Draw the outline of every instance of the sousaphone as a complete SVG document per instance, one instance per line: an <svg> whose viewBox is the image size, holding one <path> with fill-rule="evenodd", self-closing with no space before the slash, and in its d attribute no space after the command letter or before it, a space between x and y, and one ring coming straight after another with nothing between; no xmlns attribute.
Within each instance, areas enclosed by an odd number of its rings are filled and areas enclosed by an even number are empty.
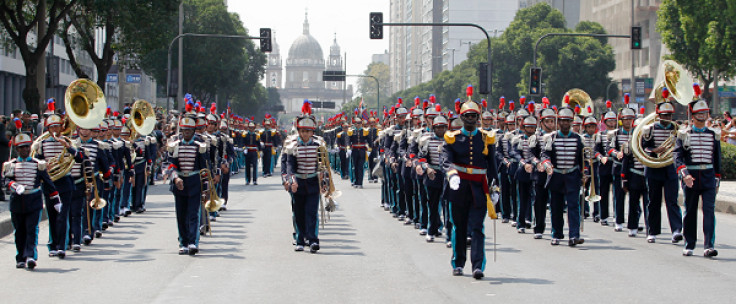
<svg viewBox="0 0 736 304"><path fill-rule="evenodd" d="M655 112L643 118L641 122L634 129L631 136L629 146L635 157L645 166L652 168L662 168L670 165L674 162L673 153L676 136L679 125L673 121L668 122L675 125L670 135L660 146L666 149L654 157L642 149L641 144L644 129L653 124L661 120ZM655 105L667 101L662 95L662 90L666 87L669 92L670 97L682 105L687 107L694 97L693 83L690 79L687 72L677 63L671 60L665 60L662 65L662 71L664 75L664 80L657 85L653 92Z"/></svg>
<svg viewBox="0 0 736 304"><path fill-rule="evenodd" d="M569 96L568 106L573 109L578 105L581 109L580 115L585 116L594 115L594 104L588 93L581 89L574 88L569 90L565 94L565 96Z"/></svg>
<svg viewBox="0 0 736 304"><path fill-rule="evenodd" d="M101 123L105 116L107 108L106 100L102 89L93 81L86 79L77 79L70 84L66 90L64 102L65 103L66 115L73 123L82 128L87 129L91 129L97 126Z"/></svg>

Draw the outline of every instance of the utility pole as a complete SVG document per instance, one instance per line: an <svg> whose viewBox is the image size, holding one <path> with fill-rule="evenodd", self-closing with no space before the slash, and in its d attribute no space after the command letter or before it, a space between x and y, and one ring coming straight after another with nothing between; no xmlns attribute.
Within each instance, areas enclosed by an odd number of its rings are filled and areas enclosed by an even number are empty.
<svg viewBox="0 0 736 304"><path fill-rule="evenodd" d="M456 50L455 48L448 48L444 50L451 50L452 52L452 64L450 69L447 70L454 70L455 62L455 58L454 54Z"/></svg>
<svg viewBox="0 0 736 304"><path fill-rule="evenodd" d="M178 86L177 95L175 101L182 100L183 96L183 88L182 84L183 80L183 38L179 39L178 60ZM183 35L184 8L184 5L182 0L179 7L179 35Z"/></svg>
<svg viewBox="0 0 736 304"><path fill-rule="evenodd" d="M635 50L631 48L631 83L630 92L631 98L635 103L636 101L636 95L635 62ZM631 0L631 27L633 28L635 25L635 0Z"/></svg>

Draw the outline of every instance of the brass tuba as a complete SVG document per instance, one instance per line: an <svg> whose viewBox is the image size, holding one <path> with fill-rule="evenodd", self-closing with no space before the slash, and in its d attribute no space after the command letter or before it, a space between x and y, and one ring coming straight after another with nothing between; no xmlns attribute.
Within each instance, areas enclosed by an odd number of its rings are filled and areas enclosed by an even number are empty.
<svg viewBox="0 0 736 304"><path fill-rule="evenodd" d="M35 157L42 142L50 137L60 141L66 141L72 146L72 142L69 138L77 125L87 128L92 128L100 124L103 120L107 105L103 92L95 82L87 79L77 79L70 84L65 93L65 97L64 101L67 112L63 117L64 121L62 131L58 134L51 134L49 131L45 132L37 138L32 146L31 157ZM51 156L47 156L48 172L53 182L70 173L75 163L74 156L69 153L66 148L59 155Z"/></svg>
<svg viewBox="0 0 736 304"><path fill-rule="evenodd" d="M565 94L565 96L569 96L569 100L568 104L571 109L573 109L577 106L581 107L581 111L580 115L587 116L594 114L594 104L588 93L580 89L574 88L569 90ZM590 108L590 111L587 109Z"/></svg>
<svg viewBox="0 0 736 304"><path fill-rule="evenodd" d="M651 168L662 168L670 165L675 161L672 154L676 139L676 133L680 126L675 121L668 121L675 126L668 139L663 142L660 147L665 147L664 151L653 157L643 149L641 145L644 129L658 121L662 121L655 112L650 114L642 119L642 120L631 133L629 144L630 149L634 156L645 166ZM694 98L693 83L689 78L687 72L678 64L671 60L664 60L662 67L665 80L658 84L652 93L656 104L667 101L661 96L662 89L666 87L674 100L686 107Z"/></svg>
<svg viewBox="0 0 736 304"><path fill-rule="evenodd" d="M73 123L82 128L89 129L96 127L101 123L105 116L107 108L106 100L102 89L93 81L86 79L77 79L69 85L65 93L65 97L64 101L66 110L66 114Z"/></svg>

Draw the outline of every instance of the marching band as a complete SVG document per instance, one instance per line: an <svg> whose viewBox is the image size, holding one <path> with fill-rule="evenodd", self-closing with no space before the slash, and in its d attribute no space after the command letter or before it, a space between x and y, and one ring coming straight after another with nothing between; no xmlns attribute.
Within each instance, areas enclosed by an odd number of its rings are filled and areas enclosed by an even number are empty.
<svg viewBox="0 0 736 304"><path fill-rule="evenodd" d="M281 132L269 113L259 124L254 117L243 118L212 105L208 111L187 93L184 108L173 126L177 131L162 143L153 131L155 119L151 105L142 99L120 112L107 108L101 90L91 81L79 80L70 85L65 101L67 113L56 113L52 99L43 121L45 132L35 140L29 133L18 133L11 141L19 156L4 163L2 173L11 196L10 212L15 229L16 267L32 269L38 265L38 227L44 205L49 219L49 257L66 258L68 249L77 253L125 217L145 212L147 189L163 159L167 166L161 168L174 196L180 255L195 255L200 252L200 236L213 232L213 223L227 208L230 176L245 168L245 185L258 185L258 162L262 163L261 178L271 177L276 163L280 164L281 181L291 200L295 251L319 252L319 223L325 224L325 212L335 211L335 198L341 194L334 187L332 171L357 189L363 189L364 181L380 184L380 206L404 224L415 227L428 243L444 236L444 242L452 251L452 275L462 276L468 258L474 279L485 277L485 217L508 223L521 235L532 229L534 239L542 239L547 231L553 246L565 240L565 221L569 246L583 245L584 220L592 214L593 220L608 228L610 208L614 208L614 231L623 231L625 222L629 238L644 232L648 243L655 243L661 231L663 201L674 244L685 240L684 256L693 255L697 240L697 212L702 201L705 257L716 257L714 204L720 181L720 131L704 126L709 114L708 103L700 98L700 86L687 83L678 64L666 61L666 80L656 88L656 112L641 118L628 104L628 95L618 114L609 100L605 111L596 118L591 98L580 88L567 91L558 109L546 96L539 105L521 96L518 105L501 97L498 110L488 108L487 101L474 102L472 85L466 89L467 100L456 100L454 110L445 112L433 94L423 101L416 96L413 107L406 109L402 99L382 113L356 108L351 118L342 112L324 121L314 118L310 102L306 100L289 136ZM682 129L673 120L676 102L687 107L693 125ZM685 214L677 203L679 187L684 192ZM551 231L546 230L547 210L550 214ZM158 144L166 145L159 155Z"/></svg>

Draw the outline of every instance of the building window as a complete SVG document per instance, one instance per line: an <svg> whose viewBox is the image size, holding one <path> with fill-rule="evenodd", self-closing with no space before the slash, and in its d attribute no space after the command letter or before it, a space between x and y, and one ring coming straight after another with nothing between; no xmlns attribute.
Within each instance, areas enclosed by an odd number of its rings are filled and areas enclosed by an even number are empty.
<svg viewBox="0 0 736 304"><path fill-rule="evenodd" d="M337 87L337 82L332 82L332 87L335 88Z"/></svg>
<svg viewBox="0 0 736 304"><path fill-rule="evenodd" d="M289 81L292 81L293 83L294 79L294 73L295 72L291 71L289 73Z"/></svg>

